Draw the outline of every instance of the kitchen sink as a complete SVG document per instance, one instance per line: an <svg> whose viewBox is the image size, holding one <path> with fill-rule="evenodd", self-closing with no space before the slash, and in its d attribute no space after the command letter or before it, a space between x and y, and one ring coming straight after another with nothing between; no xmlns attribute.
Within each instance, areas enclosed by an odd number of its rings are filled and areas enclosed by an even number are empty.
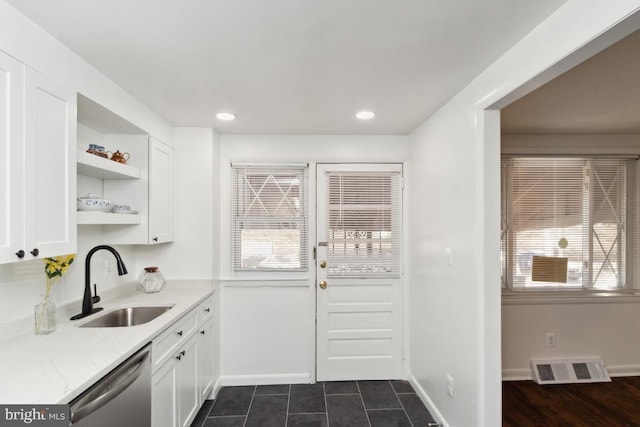
<svg viewBox="0 0 640 427"><path fill-rule="evenodd" d="M149 322L171 309L174 306L139 306L127 307L111 310L96 318L78 326L81 327L127 327L139 325Z"/></svg>

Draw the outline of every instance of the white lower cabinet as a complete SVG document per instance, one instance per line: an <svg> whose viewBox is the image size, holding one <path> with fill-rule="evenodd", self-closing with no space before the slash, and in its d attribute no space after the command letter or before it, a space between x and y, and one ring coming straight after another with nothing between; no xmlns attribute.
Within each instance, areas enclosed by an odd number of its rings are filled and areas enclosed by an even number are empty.
<svg viewBox="0 0 640 427"><path fill-rule="evenodd" d="M206 310L210 298L175 323L152 342L152 355L154 370L152 378L152 426L157 427L185 427L191 424L199 409L211 390L214 382L214 353L213 338L214 324L212 316L202 317L199 312ZM198 319L197 329L190 326Z"/></svg>
<svg viewBox="0 0 640 427"><path fill-rule="evenodd" d="M199 328L198 339L199 339L198 352L198 386L200 399L203 403L207 398L213 388L214 382L214 320L212 318Z"/></svg>
<svg viewBox="0 0 640 427"><path fill-rule="evenodd" d="M152 375L152 427L172 427L176 426L178 418L178 392L177 363L173 360L169 360Z"/></svg>
<svg viewBox="0 0 640 427"><path fill-rule="evenodd" d="M182 427L189 427L200 407L199 391L197 386L198 372L198 354L197 350L199 341L197 336L192 336L178 356L181 357L177 362L178 394L178 425Z"/></svg>

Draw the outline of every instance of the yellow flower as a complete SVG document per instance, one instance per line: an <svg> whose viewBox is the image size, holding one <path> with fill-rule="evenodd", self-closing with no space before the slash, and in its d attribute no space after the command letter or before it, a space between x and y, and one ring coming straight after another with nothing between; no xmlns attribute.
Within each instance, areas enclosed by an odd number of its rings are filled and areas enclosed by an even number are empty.
<svg viewBox="0 0 640 427"><path fill-rule="evenodd" d="M45 262L45 272L47 276L46 293L45 300L48 300L49 294L52 287L58 279L62 277L62 275L66 273L73 262L75 258L75 254L70 254L52 257L49 257L42 260Z"/></svg>
<svg viewBox="0 0 640 427"><path fill-rule="evenodd" d="M68 255L64 255L52 257L45 258L44 261L46 263L45 267L45 271L49 279L56 277L61 277L65 273L66 273L70 266L73 262L75 258L75 254L70 254Z"/></svg>

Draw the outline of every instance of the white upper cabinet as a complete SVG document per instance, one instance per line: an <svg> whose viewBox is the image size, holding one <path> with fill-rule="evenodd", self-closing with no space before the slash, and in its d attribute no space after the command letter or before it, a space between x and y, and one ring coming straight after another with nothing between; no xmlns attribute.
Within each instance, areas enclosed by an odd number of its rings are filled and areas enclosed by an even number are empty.
<svg viewBox="0 0 640 427"><path fill-rule="evenodd" d="M23 236L20 230L24 230L23 205L24 190L23 175L23 152L24 148L23 123L23 88L24 68L22 64L0 51L0 158L2 175L0 175L0 262L4 263L18 260L15 253L23 247Z"/></svg>
<svg viewBox="0 0 640 427"><path fill-rule="evenodd" d="M149 170L149 236L152 243L172 242L174 238L174 149L150 137L149 148L149 155L150 159Z"/></svg>
<svg viewBox="0 0 640 427"><path fill-rule="evenodd" d="M0 52L0 155L4 164L0 178L0 197L2 201L0 212L0 263L12 262L76 252L77 245L75 207L76 179L75 171L76 147L76 95L73 91L60 87L42 75Z"/></svg>
<svg viewBox="0 0 640 427"><path fill-rule="evenodd" d="M116 114L79 94L78 159L77 165L78 181L78 196L85 196L89 191L118 205L128 205L135 214L85 212L78 212L78 224L102 224L105 244L154 244L174 241L174 149L150 136L144 131ZM106 151L126 153L127 163L123 164L85 152L90 144L102 145Z"/></svg>
<svg viewBox="0 0 640 427"><path fill-rule="evenodd" d="M32 254L39 251L41 257L71 253L76 251L76 205L75 201L76 187L76 93L60 87L33 70L26 68L25 89L25 186L26 190L25 217L25 248Z"/></svg>
<svg viewBox="0 0 640 427"><path fill-rule="evenodd" d="M132 162L136 161L141 170L141 178L137 180L104 180L104 197L118 204L125 204L138 211L141 217L140 223L135 226L112 225L104 227L103 231L106 242L113 244L142 244L149 245L170 242L174 241L174 149L151 137L144 136L144 142L140 141L138 136L113 135L105 138L105 145L130 153Z"/></svg>

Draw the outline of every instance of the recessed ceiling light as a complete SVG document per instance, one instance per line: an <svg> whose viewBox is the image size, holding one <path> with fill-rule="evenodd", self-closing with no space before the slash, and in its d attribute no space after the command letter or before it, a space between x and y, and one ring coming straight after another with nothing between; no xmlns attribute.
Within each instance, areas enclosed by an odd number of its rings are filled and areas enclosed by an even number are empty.
<svg viewBox="0 0 640 427"><path fill-rule="evenodd" d="M371 111L361 111L356 114L356 117L361 120L369 120L375 117L375 113Z"/></svg>
<svg viewBox="0 0 640 427"><path fill-rule="evenodd" d="M225 121L231 121L235 119L236 117L236 115L232 113L225 112L221 112L216 114L217 119Z"/></svg>

